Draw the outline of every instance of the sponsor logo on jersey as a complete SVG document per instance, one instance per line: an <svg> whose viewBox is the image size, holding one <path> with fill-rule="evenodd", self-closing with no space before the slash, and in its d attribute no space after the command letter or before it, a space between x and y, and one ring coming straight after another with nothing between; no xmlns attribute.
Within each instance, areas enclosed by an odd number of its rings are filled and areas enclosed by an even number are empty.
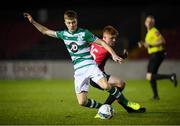
<svg viewBox="0 0 180 126"><path fill-rule="evenodd" d="M75 42L71 42L73 43L70 43L70 50L75 53L76 52L78 51L78 46Z"/></svg>

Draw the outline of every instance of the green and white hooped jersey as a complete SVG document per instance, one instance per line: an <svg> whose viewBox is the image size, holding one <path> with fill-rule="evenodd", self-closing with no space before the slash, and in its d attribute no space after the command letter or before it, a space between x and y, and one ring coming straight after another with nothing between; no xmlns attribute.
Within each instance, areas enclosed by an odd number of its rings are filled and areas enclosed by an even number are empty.
<svg viewBox="0 0 180 126"><path fill-rule="evenodd" d="M57 38L63 40L70 55L72 60L72 62L74 66L74 70L76 70L83 67L91 65L95 65L96 64L92 57L90 53L90 48L89 44L94 41L98 39L97 37L92 34L92 33L85 29L79 28L75 31L76 32L71 33L66 30L61 31L57 31L56 34Z"/></svg>

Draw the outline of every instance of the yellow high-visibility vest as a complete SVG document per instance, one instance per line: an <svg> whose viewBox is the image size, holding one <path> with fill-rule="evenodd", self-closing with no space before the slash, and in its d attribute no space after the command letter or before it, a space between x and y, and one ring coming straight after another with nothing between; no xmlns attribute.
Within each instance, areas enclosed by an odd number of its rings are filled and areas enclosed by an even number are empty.
<svg viewBox="0 0 180 126"><path fill-rule="evenodd" d="M157 28L154 27L150 29L147 33L145 39L146 43L147 43L152 46L156 44L155 43L159 40L162 35L160 33ZM150 54L158 52L164 50L163 46L161 45L162 46L159 46L155 47L157 46L153 47L148 47L148 54Z"/></svg>

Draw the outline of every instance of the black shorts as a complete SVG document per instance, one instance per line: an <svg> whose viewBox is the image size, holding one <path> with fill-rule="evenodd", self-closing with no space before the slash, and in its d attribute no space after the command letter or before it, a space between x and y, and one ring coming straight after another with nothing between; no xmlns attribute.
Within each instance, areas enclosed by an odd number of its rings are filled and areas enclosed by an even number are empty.
<svg viewBox="0 0 180 126"><path fill-rule="evenodd" d="M160 66L166 55L166 52L164 51L159 51L161 52L154 53L150 55L150 57L148 65L147 72L150 73L156 74L157 73Z"/></svg>
<svg viewBox="0 0 180 126"><path fill-rule="evenodd" d="M99 85L90 79L90 85L96 88L103 90ZM107 82L109 80L110 76L111 75L109 75L104 72L103 72L105 76L106 79L107 77Z"/></svg>

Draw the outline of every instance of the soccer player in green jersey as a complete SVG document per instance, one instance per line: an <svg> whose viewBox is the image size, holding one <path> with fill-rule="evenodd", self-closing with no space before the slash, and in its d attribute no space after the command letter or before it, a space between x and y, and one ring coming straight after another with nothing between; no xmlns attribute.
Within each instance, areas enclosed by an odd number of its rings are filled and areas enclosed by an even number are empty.
<svg viewBox="0 0 180 126"><path fill-rule="evenodd" d="M172 81L176 88L177 84L176 73L168 74L160 74L159 75L158 70L165 57L166 53L164 46L165 42L165 40L161 33L159 31L155 26L155 20L153 16L149 15L150 16L147 16L145 21L145 25L147 29L146 37L145 38L145 42L139 42L138 45L140 47L145 46L143 47L147 48L148 53L150 56L147 70L146 79L149 80L153 91L153 98L154 100L158 100L160 99L158 94L157 85L157 84L156 80L164 79L168 79Z"/></svg>
<svg viewBox="0 0 180 126"><path fill-rule="evenodd" d="M63 40L70 55L74 66L74 76L75 90L78 102L81 106L83 106L93 108L99 108L102 104L94 100L87 97L88 93L89 83L88 84L89 79L91 79L95 82L102 88L107 91L117 99L124 101L123 100L123 95L121 95L121 92L116 88L118 87L113 87L108 83L106 78L105 78L103 73L98 67L92 56L90 54L90 44L91 42L95 42L100 45L104 47L111 55L113 60L118 63L122 63L123 59L116 54L113 49L109 46L102 40L95 36L89 31L87 29L83 29L79 27L78 26L78 17L76 12L72 10L66 10L64 14L64 22L67 28L67 29L59 31L57 31L51 30L35 21L30 14L26 13L24 13L24 17L28 19L31 24L37 28L42 34L46 35ZM135 109L139 109L140 107L139 105L133 104L132 103L132 107Z"/></svg>

